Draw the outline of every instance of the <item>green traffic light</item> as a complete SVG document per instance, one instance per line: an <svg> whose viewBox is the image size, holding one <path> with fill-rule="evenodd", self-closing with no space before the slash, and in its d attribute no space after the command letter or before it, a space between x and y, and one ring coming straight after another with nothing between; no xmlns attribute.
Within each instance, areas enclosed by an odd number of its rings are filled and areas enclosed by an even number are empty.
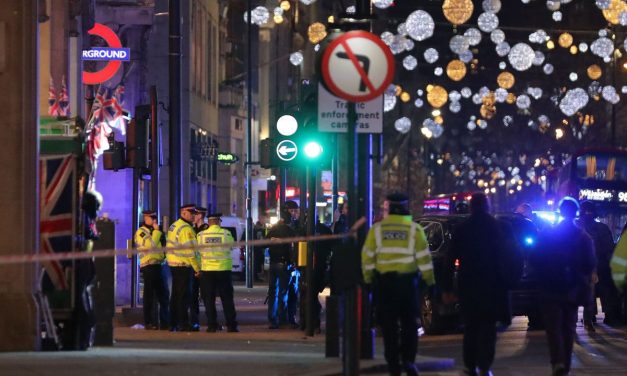
<svg viewBox="0 0 627 376"><path fill-rule="evenodd" d="M305 156L311 159L318 158L323 152L323 148L318 142L314 141L311 141L306 144L304 148L304 152Z"/></svg>

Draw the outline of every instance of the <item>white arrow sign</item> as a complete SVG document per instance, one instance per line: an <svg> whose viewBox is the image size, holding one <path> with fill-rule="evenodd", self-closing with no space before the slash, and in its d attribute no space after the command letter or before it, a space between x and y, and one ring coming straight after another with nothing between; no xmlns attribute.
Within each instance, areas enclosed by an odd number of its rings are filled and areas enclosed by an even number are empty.
<svg viewBox="0 0 627 376"><path fill-rule="evenodd" d="M286 161L290 161L296 158L298 153L298 149L296 145L293 141L289 140L283 140L277 145L276 149L277 155L281 160Z"/></svg>

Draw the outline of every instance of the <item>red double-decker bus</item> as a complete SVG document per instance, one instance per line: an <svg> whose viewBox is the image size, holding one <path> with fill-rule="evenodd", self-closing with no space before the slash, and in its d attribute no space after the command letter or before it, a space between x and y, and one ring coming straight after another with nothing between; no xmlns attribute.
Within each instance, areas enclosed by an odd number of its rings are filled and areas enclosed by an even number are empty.
<svg viewBox="0 0 627 376"><path fill-rule="evenodd" d="M452 214L456 213L456 207L461 204L465 204L468 205L473 192L461 192L459 193L443 194L432 196L425 198L423 205L423 214Z"/></svg>

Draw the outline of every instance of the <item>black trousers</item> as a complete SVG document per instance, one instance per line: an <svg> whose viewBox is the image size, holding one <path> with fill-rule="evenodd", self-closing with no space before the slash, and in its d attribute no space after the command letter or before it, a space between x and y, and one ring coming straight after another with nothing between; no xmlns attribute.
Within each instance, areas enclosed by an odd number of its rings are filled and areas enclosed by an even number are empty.
<svg viewBox="0 0 627 376"><path fill-rule="evenodd" d="M232 328L237 328L236 314L234 302L234 293L231 274L231 271L201 271L200 284L202 296L206 311L208 328L218 328L216 305L216 296L220 296L221 300L227 327Z"/></svg>
<svg viewBox="0 0 627 376"><path fill-rule="evenodd" d="M162 265L158 264L146 265L140 269L144 283L143 305L144 321L145 326L154 325L165 327L169 324L169 294L165 279L163 275ZM157 311L157 304L159 313L159 321L154 316L154 312Z"/></svg>
<svg viewBox="0 0 627 376"><path fill-rule="evenodd" d="M199 325L199 317L200 289L200 285L199 278L192 276L191 292L190 313L190 321L191 325Z"/></svg>
<svg viewBox="0 0 627 376"><path fill-rule="evenodd" d="M562 364L568 372L571 366L571 359L576 329L576 324L578 316L578 306L572 303L548 300L542 301L542 308L546 329L546 333L549 346L551 365Z"/></svg>
<svg viewBox="0 0 627 376"><path fill-rule="evenodd" d="M190 306L191 286L193 275L193 268L189 267L170 267L172 278L172 290L170 310L172 326L181 329L185 329L189 328L189 320L188 311Z"/></svg>
<svg viewBox="0 0 627 376"><path fill-rule="evenodd" d="M464 329L463 348L463 356L465 368L472 370L477 367L482 370L490 370L495 357L496 335L496 315L488 315L478 312L473 312L468 310L463 313L465 325Z"/></svg>
<svg viewBox="0 0 627 376"><path fill-rule="evenodd" d="M401 369L399 361L406 365L415 363L418 342L417 329L417 318L419 314L418 291L418 280L416 274L383 273L378 275L375 280L374 289L378 322L383 332L384 348L384 353L390 374L398 374ZM399 339L399 322L400 324L400 342Z"/></svg>

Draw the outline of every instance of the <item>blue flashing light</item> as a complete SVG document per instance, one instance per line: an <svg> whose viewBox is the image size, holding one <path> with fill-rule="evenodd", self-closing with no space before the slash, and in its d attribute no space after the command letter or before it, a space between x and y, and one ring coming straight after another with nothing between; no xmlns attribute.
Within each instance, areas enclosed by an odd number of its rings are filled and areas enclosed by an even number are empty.
<svg viewBox="0 0 627 376"><path fill-rule="evenodd" d="M530 246L534 244L534 238L529 236L525 237L524 241L526 245Z"/></svg>

